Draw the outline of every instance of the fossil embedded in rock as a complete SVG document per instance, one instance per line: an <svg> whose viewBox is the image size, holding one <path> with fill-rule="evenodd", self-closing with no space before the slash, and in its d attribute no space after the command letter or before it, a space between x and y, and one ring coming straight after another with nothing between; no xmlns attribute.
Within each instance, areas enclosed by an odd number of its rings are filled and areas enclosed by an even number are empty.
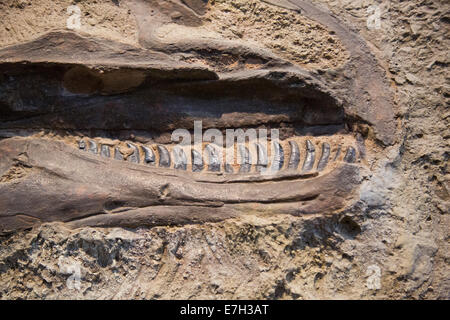
<svg viewBox="0 0 450 320"><path fill-rule="evenodd" d="M341 146L339 145L337 150L333 159L333 161L336 161L339 157L341 153Z"/></svg>
<svg viewBox="0 0 450 320"><path fill-rule="evenodd" d="M302 170L306 172L310 171L313 168L315 160L315 148L313 144L310 140L307 140L306 143L306 155Z"/></svg>
<svg viewBox="0 0 450 320"><path fill-rule="evenodd" d="M152 149L148 147L144 146L141 146L142 149L144 153L144 162L147 164L151 165L155 165L155 155Z"/></svg>
<svg viewBox="0 0 450 320"><path fill-rule="evenodd" d="M133 145L135 144L128 143L127 142L127 146L133 150L132 154L128 156L127 160L134 163L139 163L140 161L139 151L137 147L137 146Z"/></svg>
<svg viewBox="0 0 450 320"><path fill-rule="evenodd" d="M285 213L297 216L338 212L356 202L360 180L359 170L383 157L384 148L394 142L395 123L389 82L360 36L314 5L293 1L284 9L293 22L312 14L315 27L314 37L320 34L320 45L306 56L318 58L314 63L302 63L290 46L283 51L269 29L277 23L262 24L250 17L257 27L243 37L227 39L224 21L213 21L215 4L196 1L131 1L129 13L136 22L138 44L133 45L99 34L55 30L0 48L0 231L18 230L48 221L62 221L71 226L147 226L223 220L252 212ZM175 129L183 129L189 135L197 136L195 123L201 119L207 139L194 145L176 145L170 138ZM227 149L221 145L219 136L230 131L245 136ZM305 38L294 24L287 35L294 44ZM262 144L256 130L276 130L280 131ZM31 170L22 175L12 175L19 160ZM380 150L362 152L367 140ZM262 30L269 36L263 42L253 37ZM318 53L318 49L337 54L326 58ZM372 134L359 135L366 126ZM227 159L232 150L234 159ZM302 6L309 9L297 11Z"/></svg>
<svg viewBox="0 0 450 320"><path fill-rule="evenodd" d="M266 169L268 164L268 160L267 151L265 147L260 143L257 143L255 144L257 152L257 158L256 169L259 173L260 172Z"/></svg>
<svg viewBox="0 0 450 320"><path fill-rule="evenodd" d="M171 161L170 154L165 146L159 145L156 147L158 148L159 156L159 166L162 167L170 167L171 165Z"/></svg>
<svg viewBox="0 0 450 320"><path fill-rule="evenodd" d="M170 168L173 160L173 169L183 170L187 170L189 164L192 168L192 172L198 173L217 172L225 172L231 174L249 174L253 165L255 166L255 175L261 174L265 174L270 167L272 175L286 171L293 173L298 172L319 172L326 171L330 161L331 153L330 143L326 142L322 142L322 152L316 167L315 164L315 151L314 142L308 139L304 140L300 137L294 137L285 141L272 142L271 147L266 149L261 143L253 143L256 154L252 157L250 150L245 145L237 143L232 149L239 150L239 154L234 156L233 162L242 162L239 167L239 171L235 171L232 164L226 163L222 166L221 155L228 153L224 148L220 153L220 148L216 145L210 144L206 145L204 149L206 158L191 145L191 158L188 159L183 147L177 146L170 146L158 145L159 163L156 163L156 157L152 148L144 145L128 143L126 145L133 151L127 158L128 162L139 163L140 155L139 150L142 150L144 157L144 164L155 167ZM355 162L357 158L356 150L353 146L348 146L346 155L343 160L349 163ZM282 144L291 146L291 152L290 157L291 165L284 168L285 156ZM106 158L110 158L110 146L101 143L99 155ZM302 168L297 168L300 161L300 152L299 144L305 145L304 152L306 156ZM114 160L124 160L124 157L120 151L120 147L115 147ZM331 162L337 162L342 147L338 145L334 158ZM97 141L91 139L89 143L93 146L98 145ZM208 163L208 170L203 172L205 162ZM357 143L353 138L345 137L352 143ZM83 142L82 138L78 144L81 151L80 146ZM256 158L256 163L251 161ZM173 157L169 157L172 152ZM186 145L185 148L190 149Z"/></svg>
<svg viewBox="0 0 450 320"><path fill-rule="evenodd" d="M300 160L300 151L298 145L295 141L291 141L289 142L290 146L290 156L288 166L289 169L294 169L295 171L298 167Z"/></svg>
<svg viewBox="0 0 450 320"><path fill-rule="evenodd" d="M240 145L239 148L241 163L240 167L239 172L243 173L247 173L250 172L251 168L251 156L249 152L248 148L243 145Z"/></svg>
<svg viewBox="0 0 450 320"><path fill-rule="evenodd" d="M177 146L173 149L174 161L174 168L177 169L182 170L186 170L187 168L187 159L186 155L184 151L181 147Z"/></svg>
<svg viewBox="0 0 450 320"><path fill-rule="evenodd" d="M219 156L218 148L210 144L208 144L205 148L208 154L208 171L215 172L219 172L221 167L221 160Z"/></svg>
<svg viewBox="0 0 450 320"><path fill-rule="evenodd" d="M88 140L88 152L95 154L99 153L98 152L98 147L96 142L92 140Z"/></svg>
<svg viewBox="0 0 450 320"><path fill-rule="evenodd" d="M272 158L273 160L271 168L273 171L277 171L281 170L284 164L284 152L283 148L279 143L279 142L274 141L273 144L273 156Z"/></svg>
<svg viewBox="0 0 450 320"><path fill-rule="evenodd" d="M110 157L110 147L107 145L102 144L101 146L100 153L101 156L108 158Z"/></svg>
<svg viewBox="0 0 450 320"><path fill-rule="evenodd" d="M81 150L85 150L86 148L86 144L84 140L82 138L79 142L79 149Z"/></svg>
<svg viewBox="0 0 450 320"><path fill-rule="evenodd" d="M347 150L346 154L344 158L344 161L350 163L352 163L356 161L356 152L355 148L351 147L350 146Z"/></svg>
<svg viewBox="0 0 450 320"><path fill-rule="evenodd" d="M204 166L204 162L202 156L197 150L193 149L192 150L191 154L192 156L192 171L195 172L199 172L203 170Z"/></svg>
<svg viewBox="0 0 450 320"><path fill-rule="evenodd" d="M322 145L322 153L321 157L317 166L317 170L319 171L323 171L327 165L330 155L330 146L328 143L324 142Z"/></svg>

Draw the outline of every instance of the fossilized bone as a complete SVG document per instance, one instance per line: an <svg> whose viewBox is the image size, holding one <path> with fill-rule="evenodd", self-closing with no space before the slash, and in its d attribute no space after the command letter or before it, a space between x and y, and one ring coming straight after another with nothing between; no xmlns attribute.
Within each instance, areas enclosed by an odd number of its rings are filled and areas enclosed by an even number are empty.
<svg viewBox="0 0 450 320"><path fill-rule="evenodd" d="M361 38L332 16L303 1L264 1L282 6L292 17L312 18L333 36L332 41L340 41L349 58L340 67L319 69L291 61L273 47L256 44L251 41L207 37L205 17L217 8L204 1L123 1L133 13L139 28L139 45L135 46L77 32L53 31L29 41L0 49L0 111L0 233L31 227L42 222L61 221L72 227L91 226L124 226L133 227L218 221L248 213L277 214L329 214L343 210L357 200L362 168L368 160L375 161L379 155L365 148L367 141L379 150L394 142L395 124L391 93L383 71ZM182 128L192 131L195 120L202 120L205 129L216 128L224 131L229 128L276 128L280 130L280 140L269 141L268 147L253 141L236 147L237 154L244 160L241 164L225 162L211 143L200 147L202 152L177 147L169 139L171 131ZM168 30L186 33L162 39L157 36ZM145 19L151 8L154 20ZM221 61L229 56L231 63Z"/></svg>

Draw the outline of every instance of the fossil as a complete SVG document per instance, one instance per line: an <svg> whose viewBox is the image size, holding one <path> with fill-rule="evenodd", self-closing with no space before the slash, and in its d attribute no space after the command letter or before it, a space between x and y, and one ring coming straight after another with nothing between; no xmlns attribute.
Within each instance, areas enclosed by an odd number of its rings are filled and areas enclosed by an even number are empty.
<svg viewBox="0 0 450 320"><path fill-rule="evenodd" d="M0 49L0 232L9 232L52 221L60 221L73 228L88 226L108 227L119 226L131 227L214 222L253 212L300 215L313 214L329 214L343 210L356 202L363 171L369 170L368 161L377 161L382 155L384 148L394 143L396 125L390 88L382 69L362 39L334 17L305 1L265 1L260 4L272 12L282 12L299 23L305 18L318 26L316 37L326 50L339 52L334 58L322 53L308 63L288 50L280 51L271 39L252 39L253 33L235 38L209 22L228 1L134 1L126 1L137 23L139 44L135 45L80 32L57 30ZM204 128L224 132L228 129L278 129L279 139L270 138L266 146L254 140L232 145L236 155L231 164L225 160L226 150L209 143L199 146L199 150L180 146L169 139L174 129L183 128L193 133L193 122L202 120ZM153 19L144 18L151 11Z"/></svg>
<svg viewBox="0 0 450 320"><path fill-rule="evenodd" d="M208 143L204 149L204 153L207 159L203 160L204 156L196 150L191 149L192 158L188 159L187 154L181 147L177 146L173 147L171 153L164 145L153 145L155 146L141 145L138 146L127 142L127 146L132 149L132 153L126 157L118 147L105 144L101 144L99 153L96 140L88 139L87 144L93 148L85 149L86 142L84 138L80 138L79 143L79 150L89 152L106 158L110 158L116 160L127 160L134 163L153 166L157 163L156 159L160 159L157 167L167 168L171 168L179 170L188 170L188 166L194 172L203 172L205 168L203 163L209 163L206 171L214 172L235 173L233 165L226 163L226 159L220 159L216 147ZM257 160L253 166L250 160L251 157L249 149L243 145L236 144L240 151L240 156L243 160L241 164L235 166L239 167L236 172L241 173L248 173L252 171L256 173L267 173L270 167L274 173L282 170L286 170L292 172L296 171L299 163L301 163L299 148L297 142L288 140L290 148L289 153L290 157L289 164L286 168L284 167L285 159L285 154L284 149L279 142L272 142L273 153L269 162L267 149L262 144L257 142L252 144ZM324 171L329 163L331 148L329 143L325 142L322 143L322 152L317 163L315 156L315 145L309 140L305 140L305 157L301 172L310 172L314 167L317 172ZM355 148L351 146L347 147L345 155L343 159L339 159L341 147L343 146L339 145L334 152L333 163L339 160L349 163L353 163L357 160ZM117 157L112 158L111 153L112 148L116 151ZM227 151L222 151L223 155ZM142 163L139 159L143 159Z"/></svg>

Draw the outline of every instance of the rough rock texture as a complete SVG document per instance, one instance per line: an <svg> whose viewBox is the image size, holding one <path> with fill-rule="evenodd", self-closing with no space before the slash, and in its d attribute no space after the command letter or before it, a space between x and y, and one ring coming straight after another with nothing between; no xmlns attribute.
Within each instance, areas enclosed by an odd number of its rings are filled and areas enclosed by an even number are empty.
<svg viewBox="0 0 450 320"><path fill-rule="evenodd" d="M86 14L82 17L88 22L81 25L81 30L86 33L95 36L100 36L109 39L115 39L129 44L137 43L136 28L137 30L136 22L127 7L121 6L116 6L113 1L79 1L61 0L57 1L49 0L36 0L32 1L22 0L7 0L0 2L0 16L2 28L0 30L0 46L2 47L19 43L27 40L31 40L52 30L65 28L67 23L67 9L70 5L77 4L82 11Z"/></svg>
<svg viewBox="0 0 450 320"><path fill-rule="evenodd" d="M59 298L141 299L202 298L334 299L338 298L399 299L450 299L449 232L449 132L448 89L449 6L446 1L381 1L381 29L367 30L368 7L374 2L347 0L313 2L316 7L332 13L362 37L384 71L393 93L395 108L378 109L385 96L380 90L368 88L369 98L362 107L344 93L342 107L355 125L355 141L364 144L367 155L358 165L365 169L355 200L343 210L329 213L328 209L306 215L282 214L272 207L267 210L255 205L242 215L219 222L192 221L187 225L127 228L73 228L70 221L49 223L3 235L0 239L0 298L54 299ZM259 33L244 23L253 25L264 34L270 26L259 19L269 19L273 25L274 16L303 1L277 1L282 7L272 7L259 16L261 9L273 2L214 1L217 11L202 6L203 1L182 1L192 8L184 13L182 2L173 1L181 13L170 7L170 18L180 22L178 27L165 22L167 15L160 15L162 38L154 34L133 34L137 39L118 46L116 40L125 37L119 21L107 36L101 33L101 24L95 22L83 35L101 48L112 43L110 48L130 54L139 74L154 74L154 68L163 63L169 78L186 67L190 78L206 79L223 78L223 72L271 68L259 65L267 59L277 67L283 66L283 59L307 69L333 69L350 59L349 66L358 48L349 48L344 37L327 33L326 21L317 26L315 36L332 44L312 48L291 38L289 13L280 20L280 37L257 39ZM213 54L202 60L203 39L208 44L208 32L218 33L230 40L241 39L262 44L264 50L251 45L244 50L228 43L230 60L219 60ZM36 42L22 44L28 50L6 46L0 53L5 64L10 52L19 52L29 61L37 63L31 54L47 41L45 30L34 27L35 32L9 38L0 33L3 46L44 37ZM130 86L111 84L100 71L82 69L81 75L91 74L94 81L87 87L88 93L105 90L102 95L127 92L140 84L140 75ZM18 185L36 168L18 155L14 166L7 166L5 160L0 182L7 187L16 180ZM170 34L200 26L191 36L196 42L196 55L183 50L185 43L170 44ZM321 88L315 78L304 80L322 92L333 94L341 90L333 81L321 83L330 90ZM28 9L25 1L2 1L0 6L12 6L11 15ZM202 17L216 19L226 13L234 19L225 19L223 27L201 22ZM304 17L293 16L301 26L316 24L307 9ZM38 135L47 139L69 140L70 135L45 132ZM88 63L106 65L109 56L92 54ZM77 87L77 69L74 76L66 78L70 88ZM142 29L146 22L138 17L128 23ZM36 119L39 128L53 119L44 117ZM342 69L327 71L324 77L329 80ZM126 19L120 6L114 21ZM241 21L246 14L252 17L239 25L229 26L234 21ZM143 63L150 53L154 58L149 67ZM6 121L3 130L18 130L17 122L9 129ZM361 79L369 81L377 75L364 74ZM223 41L210 45L223 51ZM132 12L134 3L127 1L119 5L129 5ZM33 218L24 216L23 226ZM126 61L118 59L111 63L118 65ZM387 112L395 110L395 121ZM139 41L141 48L129 49ZM248 52L260 54L255 60ZM377 106L375 111L370 109L371 102ZM171 55L171 50L185 53ZM62 171L45 171L51 175ZM22 130L31 126L26 121ZM104 6L116 6L114 1ZM54 60L61 58L56 51ZM326 56L333 53L331 62ZM359 73L350 67L348 72Z"/></svg>

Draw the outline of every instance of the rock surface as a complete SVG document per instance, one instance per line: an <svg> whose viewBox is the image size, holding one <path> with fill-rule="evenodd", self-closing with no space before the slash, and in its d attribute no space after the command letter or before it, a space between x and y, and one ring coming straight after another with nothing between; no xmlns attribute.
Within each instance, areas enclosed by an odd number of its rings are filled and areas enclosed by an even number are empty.
<svg viewBox="0 0 450 320"><path fill-rule="evenodd" d="M360 36L383 70L369 69L386 77L393 94L394 108L371 110L370 105L383 105L383 87L366 88L364 105L360 105L362 94L353 100L346 91L344 108L347 115L360 115L366 121L356 122L356 141L363 139L367 154L362 183L357 190L357 200L343 210L329 213L328 208L305 215L286 214L254 206L242 215L232 215L219 222L201 219L185 225L99 228L75 226L58 221L36 225L32 228L2 235L0 239L0 298L5 299L269 299L450 299L449 186L449 135L448 88L449 6L447 1L377 1L381 19L380 29L369 29L367 22L376 9L368 9L374 2L361 0L316 0L313 7L298 0L253 2L239 1L217 1L213 10L203 7L203 1L191 0L189 11L177 1L169 1L176 9L163 7L155 18L160 24L153 35L137 31L146 27L147 20L136 14L141 7L154 2L128 1L102 1L92 6L86 1L77 2L91 17L81 31L83 45L95 48L94 53L83 58L86 64L78 67L63 79L68 95L98 92L103 95L123 94L140 86L145 76L163 73L168 79L177 76L206 80L222 79L226 73L252 69L266 59L279 68L287 61L296 67L331 78L365 48L348 49L349 38L329 31L335 20L321 21L320 15L314 17L314 8L330 12L346 26ZM30 2L18 0L0 4L3 26L0 30L0 56L3 65L24 60L40 64L42 45L58 39L64 28L66 9L72 2L55 9L42 26L25 18L48 9L50 1ZM30 170L21 154L16 157L18 165L11 167L2 160L0 183L4 186L26 180ZM219 60L213 55L202 61L202 48L206 44L223 50L224 42L203 41L218 34L221 40L263 44L243 48L229 44L229 60ZM128 82L116 84L115 78L88 66L121 65L132 60L132 72L125 72ZM200 54L170 54L182 51L184 42L173 43L173 37L192 29L190 46L194 43ZM347 71L367 85L374 75L364 74L353 67ZM50 58L55 63L62 57L65 63L76 63L76 56L68 57L55 50ZM291 23L301 26L302 34L314 33L299 40L292 38ZM76 77L81 74L92 80L91 84L80 84ZM239 61L243 53L259 53L256 58ZM80 39L72 33L65 44L71 46ZM13 136L19 136L17 127L9 128L0 124L3 134L14 128ZM33 217L23 215L23 225L33 225ZM341 90L336 84L320 92L336 92ZM304 16L294 15L291 7L303 9ZM320 87L320 81L308 79L314 88ZM15 112L33 112L16 107ZM101 50L110 47L111 56ZM223 24L214 25L214 19L219 19ZM315 48L313 39L319 39L319 45ZM50 117L38 123L52 122Z"/></svg>

